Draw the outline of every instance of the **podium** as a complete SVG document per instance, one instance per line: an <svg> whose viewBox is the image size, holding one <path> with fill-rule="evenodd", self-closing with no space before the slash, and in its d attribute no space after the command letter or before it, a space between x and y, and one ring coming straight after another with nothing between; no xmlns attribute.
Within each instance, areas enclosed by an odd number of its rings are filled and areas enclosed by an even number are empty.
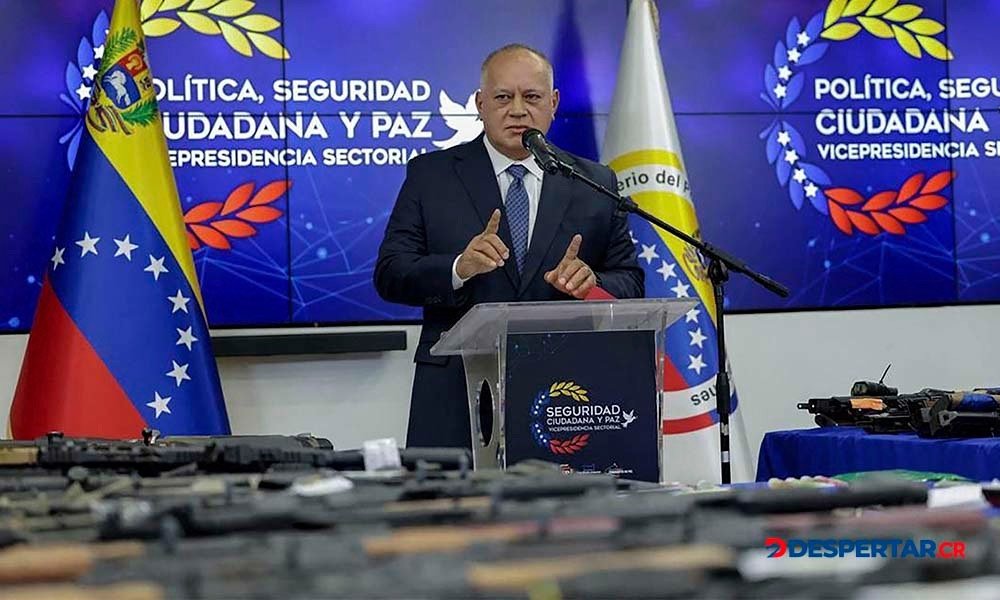
<svg viewBox="0 0 1000 600"><path fill-rule="evenodd" d="M608 473L631 479L660 482L662 469L662 383L665 329L697 305L694 299L635 299L603 301L564 301L479 304L466 313L429 351L435 355L457 355L463 358L467 383L474 467L503 469L525 459L540 459L561 464L566 471Z"/></svg>

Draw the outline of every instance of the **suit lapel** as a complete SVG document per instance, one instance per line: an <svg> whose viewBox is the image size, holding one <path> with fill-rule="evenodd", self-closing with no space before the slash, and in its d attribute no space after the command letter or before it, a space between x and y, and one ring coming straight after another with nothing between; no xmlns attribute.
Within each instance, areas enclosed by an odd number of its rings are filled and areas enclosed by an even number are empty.
<svg viewBox="0 0 1000 600"><path fill-rule="evenodd" d="M456 155L456 172L477 212L481 221L480 230L484 229L494 210L503 208L495 173L485 147L482 134L475 140L466 144L465 151ZM505 261L503 269L515 289L519 287L519 276L516 269L516 262L511 254L510 260ZM501 218L498 235L508 248L513 248L511 232L506 218Z"/></svg>
<svg viewBox="0 0 1000 600"><path fill-rule="evenodd" d="M538 271L550 248L563 217L571 202L572 187L571 182L568 178L560 174L545 174L539 201L539 206L519 287L519 295L523 294ZM558 251L564 252L565 248Z"/></svg>

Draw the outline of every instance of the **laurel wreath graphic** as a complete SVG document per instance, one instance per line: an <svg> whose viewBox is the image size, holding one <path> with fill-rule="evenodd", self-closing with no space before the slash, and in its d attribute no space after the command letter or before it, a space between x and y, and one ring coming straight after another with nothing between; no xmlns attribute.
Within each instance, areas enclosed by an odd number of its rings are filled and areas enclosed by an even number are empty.
<svg viewBox="0 0 1000 600"><path fill-rule="evenodd" d="M550 441L549 446L550 450L555 454L573 454L585 447L589 441L590 433L585 433L576 435L569 439L565 440L558 440L554 439Z"/></svg>
<svg viewBox="0 0 1000 600"><path fill-rule="evenodd" d="M915 174L906 180L900 189L880 192L867 199L851 188L833 188L825 190L829 203L830 215L838 229L848 235L852 234L854 228L869 235L876 235L883 232L899 235L905 234L904 224L918 224L928 220L925 212L939 209L947 205L948 199L936 193L949 185L955 176L954 171L941 171L928 179L923 173ZM847 208L861 204L859 209Z"/></svg>
<svg viewBox="0 0 1000 600"><path fill-rule="evenodd" d="M228 45L237 52L248 57L253 56L253 47L269 58L288 60L291 54L277 39L265 34L281 27L280 21L264 14L248 14L254 9L256 2L249 0L143 0L140 9L140 17L143 23L143 31L149 37L159 37L168 35L183 25L198 33L205 35L221 35Z"/></svg>
<svg viewBox="0 0 1000 600"><path fill-rule="evenodd" d="M230 238L245 238L255 236L259 231L251 224L261 224L275 221L284 214L281 210L269 205L282 197L291 186L291 180L278 180L268 183L254 193L255 184L251 181L242 184L231 191L225 202L210 201L197 204L184 214L184 218L190 248L195 251L203 245L220 250L229 250L231 246Z"/></svg>
<svg viewBox="0 0 1000 600"><path fill-rule="evenodd" d="M945 26L932 19L922 18L923 8L912 4L899 4L899 0L831 0L825 10L813 16L803 28L796 17L787 26L785 38L776 43L773 61L764 68L765 89L760 97L778 113L785 111L799 98L805 86L805 73L795 71L818 61L824 56L831 42L846 41L865 31L878 38L895 40L904 51L915 58L921 58L924 54L939 60L951 60L954 54L935 36L945 32ZM780 185L788 188L789 198L796 209L801 209L807 199L815 210L827 216L840 231L848 235L858 232L873 236L885 232L901 235L905 233L904 225L927 221L926 213L947 206L948 200L942 196L935 196L933 200L922 197L934 192L920 190L907 197L904 193L918 175L923 185L924 174L917 174L909 178L900 189L881 192L866 200L855 190L848 188L832 188L832 181L822 168L806 161L807 146L803 137L793 125L784 119L777 118L759 136L765 142L767 161L773 166ZM937 174L927 181L946 187L956 175L953 171ZM887 203L886 198L893 194L895 198ZM847 208L863 203L858 209Z"/></svg>
<svg viewBox="0 0 1000 600"><path fill-rule="evenodd" d="M552 385L549 390L550 397L567 396L578 402L589 402L588 391L580 386L571 381L566 382L557 382Z"/></svg>
<svg viewBox="0 0 1000 600"><path fill-rule="evenodd" d="M540 447L549 449L552 453L562 455L575 453L588 445L590 433L579 434L564 440L550 438L547 428L543 426L544 408L549 405L554 397L563 396L570 398L578 402L589 402L588 391L573 381L554 382L548 390L542 389L535 397L530 410L532 418L530 429L533 439Z"/></svg>

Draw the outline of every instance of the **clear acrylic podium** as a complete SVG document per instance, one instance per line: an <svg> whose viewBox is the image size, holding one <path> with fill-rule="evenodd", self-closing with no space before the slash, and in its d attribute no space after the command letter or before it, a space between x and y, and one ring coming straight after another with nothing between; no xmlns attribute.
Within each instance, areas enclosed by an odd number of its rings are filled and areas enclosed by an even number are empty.
<svg viewBox="0 0 1000 600"><path fill-rule="evenodd" d="M662 454L661 398L665 329L697 304L693 299L636 299L632 300L493 303L476 305L430 349L433 355L462 355L466 376L475 468L505 468L529 457L557 462L574 471L611 473L634 479L660 481Z"/></svg>

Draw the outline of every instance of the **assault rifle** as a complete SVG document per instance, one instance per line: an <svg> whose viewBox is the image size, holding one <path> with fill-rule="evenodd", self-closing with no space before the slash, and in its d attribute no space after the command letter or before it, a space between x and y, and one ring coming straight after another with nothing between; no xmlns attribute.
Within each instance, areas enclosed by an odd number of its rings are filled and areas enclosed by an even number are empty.
<svg viewBox="0 0 1000 600"><path fill-rule="evenodd" d="M1000 388L985 388L968 391L957 391L926 388L916 393L879 396L860 396L816 398L798 404L798 408L815 415L816 423L822 427L841 426L859 426L869 433L889 433L914 432L922 437L941 438L970 437L994 437L1000 434Z"/></svg>

